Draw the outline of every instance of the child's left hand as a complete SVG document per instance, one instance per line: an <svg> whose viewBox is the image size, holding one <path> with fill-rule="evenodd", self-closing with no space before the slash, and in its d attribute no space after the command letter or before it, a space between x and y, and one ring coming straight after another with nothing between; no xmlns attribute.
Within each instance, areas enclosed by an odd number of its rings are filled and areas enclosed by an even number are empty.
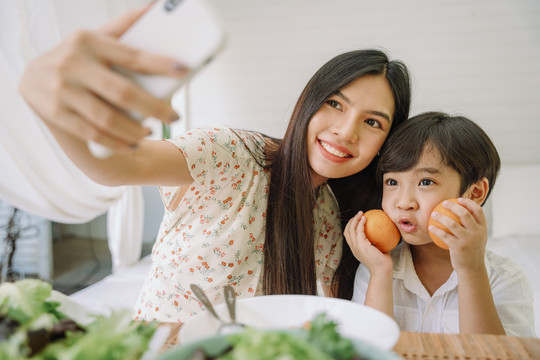
<svg viewBox="0 0 540 360"><path fill-rule="evenodd" d="M449 248L452 265L457 274L464 273L469 273L481 269L485 269L484 259L487 242L487 222L482 207L471 199L459 198L457 204L449 201L442 204L445 208L452 212L460 218L462 225L452 219L437 212L432 213L432 217L451 231L453 235L445 231L434 226L430 226L429 230L447 244Z"/></svg>

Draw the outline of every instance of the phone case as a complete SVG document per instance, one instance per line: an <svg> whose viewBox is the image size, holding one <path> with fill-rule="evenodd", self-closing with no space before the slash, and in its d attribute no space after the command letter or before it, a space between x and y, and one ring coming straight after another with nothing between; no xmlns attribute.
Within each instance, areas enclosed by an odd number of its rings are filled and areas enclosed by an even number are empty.
<svg viewBox="0 0 540 360"><path fill-rule="evenodd" d="M224 47L226 39L224 28L218 15L206 0L159 0L119 39L125 44L159 54L175 58L190 69L189 76L181 80L163 76L152 76L137 74L120 70L125 74L130 77L155 96L161 98L168 98L188 79L190 78L214 57Z"/></svg>
<svg viewBox="0 0 540 360"><path fill-rule="evenodd" d="M189 68L189 73L181 79L155 75L144 75L121 68L115 68L115 70L130 78L154 96L163 99L169 99L184 83L190 79L203 67L207 64L224 48L226 41L226 33L218 15L206 0L159 0L134 24L121 36L120 42L130 46L148 51L156 54L168 56L176 59L182 64ZM106 158L112 155L111 150L90 140L88 147L94 156L100 158ZM143 121L142 117L136 113L129 113L136 121Z"/></svg>

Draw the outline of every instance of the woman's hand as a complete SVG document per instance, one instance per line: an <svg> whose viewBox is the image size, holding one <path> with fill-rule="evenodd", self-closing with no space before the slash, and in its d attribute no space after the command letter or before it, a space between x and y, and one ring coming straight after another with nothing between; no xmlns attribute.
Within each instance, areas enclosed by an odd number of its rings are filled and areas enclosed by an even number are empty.
<svg viewBox="0 0 540 360"><path fill-rule="evenodd" d="M374 246L372 244L366 237L364 230L366 219L362 211L360 212L350 220L346 226L344 231L344 235L349 246L353 254L363 265L367 267L372 277L375 274L382 274L392 276L393 265L392 260L389 254L384 254Z"/></svg>
<svg viewBox="0 0 540 360"><path fill-rule="evenodd" d="M148 135L150 131L127 115L127 111L133 111L145 116L150 116L169 123L179 118L168 102L153 97L131 81L111 69L112 65L143 73L179 77L187 73L187 69L173 59L156 55L121 44L116 40L148 9L146 7L128 13L96 31L78 31L67 38L56 47L32 61L27 67L21 79L19 89L25 100L51 129L68 133L76 138L86 141L91 140L116 151L129 149L137 144L144 137Z"/></svg>
<svg viewBox="0 0 540 360"><path fill-rule="evenodd" d="M442 205L460 218L462 225L450 218L435 212L432 217L450 230L453 235L434 226L430 226L429 230L439 237L448 245L452 264L457 274L474 274L485 269L484 259L487 242L487 222L481 206L476 202L470 199L462 198L458 198L458 204L448 201Z"/></svg>

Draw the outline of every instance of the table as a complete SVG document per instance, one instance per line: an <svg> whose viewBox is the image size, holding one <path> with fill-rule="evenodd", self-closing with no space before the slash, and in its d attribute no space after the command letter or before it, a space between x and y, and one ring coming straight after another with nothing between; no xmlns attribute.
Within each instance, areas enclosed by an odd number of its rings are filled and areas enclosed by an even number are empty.
<svg viewBox="0 0 540 360"><path fill-rule="evenodd" d="M540 338L528 338L496 335L476 334L441 334L423 333L401 332L398 342L392 350L406 359L410 359L433 360L431 359L464 360L536 360L540 359Z"/></svg>
<svg viewBox="0 0 540 360"><path fill-rule="evenodd" d="M478 334L474 335L468 334L443 334L400 332L400 338L392 350L406 360L540 360L540 338L527 338L507 336ZM171 331L165 344L164 350L177 345L178 332L182 324L168 323L162 325L170 326Z"/></svg>

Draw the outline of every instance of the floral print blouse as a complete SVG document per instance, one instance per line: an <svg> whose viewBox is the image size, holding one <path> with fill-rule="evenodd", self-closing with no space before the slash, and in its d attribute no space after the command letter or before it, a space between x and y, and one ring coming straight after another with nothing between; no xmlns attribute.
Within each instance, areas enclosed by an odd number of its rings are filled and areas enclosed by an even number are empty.
<svg viewBox="0 0 540 360"><path fill-rule="evenodd" d="M223 302L223 285L231 284L240 298L261 295L263 257L269 174L255 160L246 145L264 146L263 136L257 133L216 126L193 130L180 137L168 140L179 148L186 160L194 180L176 208L169 207L175 196L177 188L160 187L160 191L165 207L165 212L152 253L152 266L136 305L134 319L139 320L170 322L185 321L202 310L202 306L191 292L190 285L194 283L202 287L213 304ZM337 203L329 187L325 185L321 190L314 210L315 234L314 249L317 277L322 284L329 284L341 257L342 235L337 214Z"/></svg>

